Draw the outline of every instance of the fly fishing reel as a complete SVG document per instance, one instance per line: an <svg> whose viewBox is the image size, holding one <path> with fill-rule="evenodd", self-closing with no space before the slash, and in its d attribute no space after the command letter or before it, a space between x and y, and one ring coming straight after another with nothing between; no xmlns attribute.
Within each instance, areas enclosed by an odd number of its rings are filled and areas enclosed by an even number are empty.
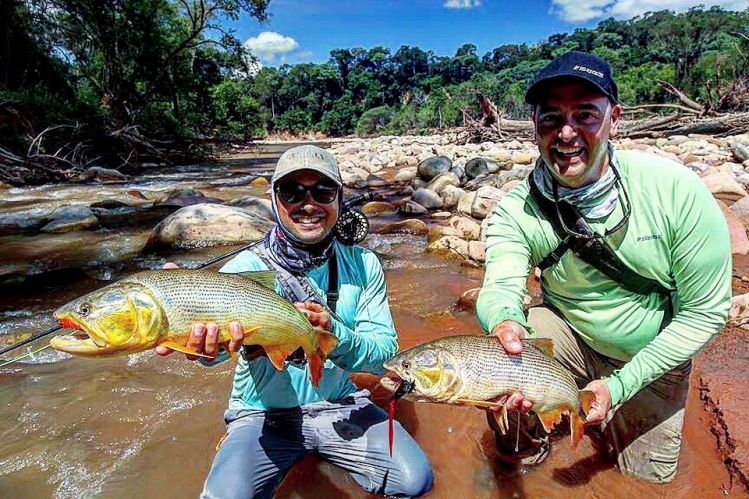
<svg viewBox="0 0 749 499"><path fill-rule="evenodd" d="M335 226L335 231L336 239L343 244L348 245L354 245L359 243L364 240L369 232L369 223L367 218L361 211L354 209L345 210L340 216Z"/></svg>

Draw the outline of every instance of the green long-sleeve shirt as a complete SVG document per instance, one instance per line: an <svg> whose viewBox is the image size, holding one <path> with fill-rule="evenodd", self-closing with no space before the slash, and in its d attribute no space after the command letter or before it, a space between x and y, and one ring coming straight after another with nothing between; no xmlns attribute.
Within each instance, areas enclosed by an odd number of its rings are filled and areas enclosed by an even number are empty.
<svg viewBox="0 0 749 499"><path fill-rule="evenodd" d="M667 306L665 299L657 294L643 295L632 293L569 251L542 275L544 301L557 309L590 347L603 355L626 362L623 368L605 380L611 392L613 405L626 402L647 384L696 355L725 325L731 303L731 247L727 225L719 207L702 181L687 168L664 158L639 152L615 152L623 183L632 205L632 213L627 226L608 238L618 257L629 267L675 291L674 298L674 317L668 326L660 330ZM487 231L486 270L484 284L477 303L477 313L482 326L489 332L504 320L513 320L530 329L523 311L523 303L530 271L560 243L559 239L530 194L527 180L508 194L495 209ZM623 217L623 203L621 199L613 213L602 219L588 221L599 234L616 225Z"/></svg>

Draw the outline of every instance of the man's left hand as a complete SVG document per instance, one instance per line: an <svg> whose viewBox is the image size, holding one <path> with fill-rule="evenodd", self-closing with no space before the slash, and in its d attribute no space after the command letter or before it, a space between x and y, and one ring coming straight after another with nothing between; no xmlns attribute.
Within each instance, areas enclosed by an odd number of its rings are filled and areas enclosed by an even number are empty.
<svg viewBox="0 0 749 499"><path fill-rule="evenodd" d="M313 327L322 329L327 331L331 331L332 325L330 316L323 306L317 303L311 302L298 302L294 304L297 308L300 311L305 315Z"/></svg>
<svg viewBox="0 0 749 499"><path fill-rule="evenodd" d="M600 380L595 380L588 384L584 389L593 393L596 397L586 417L586 424L598 424L603 422L612 405L612 401L610 391L605 381L598 379Z"/></svg>

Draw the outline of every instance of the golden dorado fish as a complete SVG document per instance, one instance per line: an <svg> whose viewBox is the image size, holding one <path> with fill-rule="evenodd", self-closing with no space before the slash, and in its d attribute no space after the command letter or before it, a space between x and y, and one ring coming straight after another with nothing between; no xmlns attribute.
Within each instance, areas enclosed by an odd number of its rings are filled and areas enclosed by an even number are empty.
<svg viewBox="0 0 749 499"><path fill-rule="evenodd" d="M63 328L81 331L86 335L77 334L54 337L50 343L54 349L75 355L94 357L130 354L147 350L159 344L189 354L206 356L185 347L192 324L214 322L220 326L218 342L228 344L231 337L227 324L237 320L245 330L244 345L262 345L275 369L283 370L285 359L300 346L308 357L312 382L319 387L325 360L336 347L338 340L332 333L315 329L294 305L274 292L275 280L273 272L268 271L231 274L200 270L174 269L141 272L79 298L59 308L54 314Z"/></svg>
<svg viewBox="0 0 749 499"><path fill-rule="evenodd" d="M418 397L435 402L470 405L487 408L502 407L503 413L496 416L503 431L507 428L507 413L503 406L495 401L500 397L517 392L533 403L533 408L547 433L560 421L563 414L569 414L573 446L583 438L584 420L580 413L581 407L587 415L595 396L590 391L579 391L571 374L553 358L553 346L550 340L524 340L523 352L519 355L508 355L495 336L462 335L442 338L411 348L383 364L385 368L396 373Z"/></svg>

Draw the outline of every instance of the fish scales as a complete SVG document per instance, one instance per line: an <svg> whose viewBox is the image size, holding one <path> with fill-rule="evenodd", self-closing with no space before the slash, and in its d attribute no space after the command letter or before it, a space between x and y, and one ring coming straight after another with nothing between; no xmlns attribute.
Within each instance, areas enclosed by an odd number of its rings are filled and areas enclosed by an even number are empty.
<svg viewBox="0 0 749 499"><path fill-rule="evenodd" d="M521 392L530 400L544 400L550 406L577 401L577 387L571 375L557 362L532 345L525 345L522 356L509 356L494 336L458 336L436 340L433 344L453 353L460 366L464 381L458 392L460 398L479 400L487 400L506 393Z"/></svg>
<svg viewBox="0 0 749 499"><path fill-rule="evenodd" d="M146 286L162 304L167 316L171 332L175 336L188 333L192 324L196 322L214 322L221 325L227 324L232 321L238 321L245 327L259 326L266 334L288 329L312 330L311 326L292 304L278 295L272 290L252 280L239 275L174 269L167 272L161 271L145 271L123 279L121 282L134 282Z"/></svg>

